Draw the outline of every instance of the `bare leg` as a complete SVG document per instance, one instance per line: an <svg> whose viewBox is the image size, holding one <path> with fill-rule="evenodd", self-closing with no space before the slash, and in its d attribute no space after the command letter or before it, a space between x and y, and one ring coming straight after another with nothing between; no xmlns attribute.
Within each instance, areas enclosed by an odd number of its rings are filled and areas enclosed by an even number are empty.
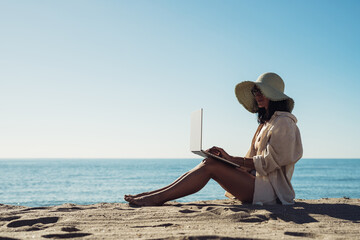
<svg viewBox="0 0 360 240"><path fill-rule="evenodd" d="M252 201L255 182L255 177L248 173L227 165L219 161L207 157L203 162L183 176L182 178L168 187L160 191L156 191L151 194L133 198L131 197L126 200L135 205L146 206L161 205L167 201L172 200L192 194L198 191L204 187L210 179L213 179L219 183L225 190L229 192L241 201L250 202Z"/></svg>
<svg viewBox="0 0 360 240"><path fill-rule="evenodd" d="M164 190L171 187L178 182L190 172L187 172L181 176L172 183L164 187L153 191L140 193L141 194L131 195L125 195L124 198L127 202L128 200L126 199L141 197L141 196L150 195Z"/></svg>

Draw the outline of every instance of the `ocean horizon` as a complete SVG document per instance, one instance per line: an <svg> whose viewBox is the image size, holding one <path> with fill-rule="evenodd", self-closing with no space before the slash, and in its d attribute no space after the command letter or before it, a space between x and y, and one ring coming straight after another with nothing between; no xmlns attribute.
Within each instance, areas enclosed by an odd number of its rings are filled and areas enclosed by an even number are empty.
<svg viewBox="0 0 360 240"><path fill-rule="evenodd" d="M124 203L123 194L134 194L159 188L168 185L184 173L197 165L202 159L151 159L79 158L36 158L18 159L0 159L0 204L19 205L33 207L50 206L71 203L84 205L105 202L111 203L116 202ZM297 199L345 198L360 198L360 159L333 159L323 158L319 159L303 158L296 164L292 182ZM192 195L175 200L179 202L185 202L205 200L225 199L224 191L215 181L210 180L208 184L200 191Z"/></svg>

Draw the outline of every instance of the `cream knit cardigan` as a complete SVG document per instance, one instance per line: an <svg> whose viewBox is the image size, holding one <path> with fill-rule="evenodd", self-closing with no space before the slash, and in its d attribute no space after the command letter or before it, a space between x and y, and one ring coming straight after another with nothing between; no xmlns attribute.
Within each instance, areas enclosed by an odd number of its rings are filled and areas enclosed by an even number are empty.
<svg viewBox="0 0 360 240"><path fill-rule="evenodd" d="M259 136L259 130L255 135L252 144L246 156L247 157L253 158L256 171L255 189L254 191L253 204L275 204L277 199L281 201L282 204L287 205L294 203L295 193L291 184L291 180L294 170L295 163L302 157L303 151L300 133L296 124L297 120L295 116L290 113L277 111L274 114L267 124L263 126L264 128ZM258 143L254 144L256 140Z"/></svg>

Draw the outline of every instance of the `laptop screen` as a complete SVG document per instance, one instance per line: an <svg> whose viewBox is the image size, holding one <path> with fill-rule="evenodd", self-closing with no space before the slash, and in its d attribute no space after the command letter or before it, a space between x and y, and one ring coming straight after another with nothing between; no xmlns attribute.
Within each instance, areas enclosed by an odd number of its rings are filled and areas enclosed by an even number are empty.
<svg viewBox="0 0 360 240"><path fill-rule="evenodd" d="M203 114L203 110L202 108L198 110L193 112L191 115L191 125L190 144L190 149L192 152L195 151L201 151L202 149L202 122Z"/></svg>

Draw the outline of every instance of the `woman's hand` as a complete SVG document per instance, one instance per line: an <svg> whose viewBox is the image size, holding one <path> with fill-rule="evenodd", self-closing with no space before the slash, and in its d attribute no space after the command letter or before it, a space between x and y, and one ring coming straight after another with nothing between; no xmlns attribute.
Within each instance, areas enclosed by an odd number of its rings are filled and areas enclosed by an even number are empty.
<svg viewBox="0 0 360 240"><path fill-rule="evenodd" d="M232 156L231 156L223 149L215 146L207 150L206 151L218 156L224 158L228 160L232 159Z"/></svg>

